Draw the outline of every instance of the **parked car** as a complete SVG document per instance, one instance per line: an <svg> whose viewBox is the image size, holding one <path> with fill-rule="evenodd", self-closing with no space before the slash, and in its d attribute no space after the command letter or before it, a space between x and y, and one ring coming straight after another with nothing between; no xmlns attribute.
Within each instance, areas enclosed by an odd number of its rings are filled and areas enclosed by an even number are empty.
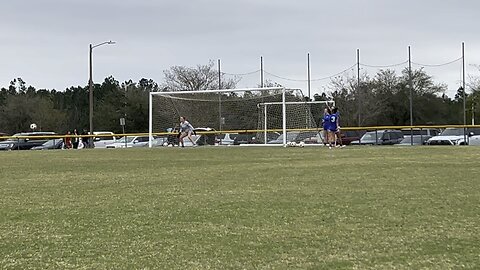
<svg viewBox="0 0 480 270"><path fill-rule="evenodd" d="M404 138L400 143L399 145L425 145L429 139L440 134L440 130L439 129L429 128L424 128L422 129L418 128L415 128L411 129L402 129L402 132L404 136Z"/></svg>
<svg viewBox="0 0 480 270"><path fill-rule="evenodd" d="M116 142L116 139L113 132L104 131L101 131L97 132L92 133L95 135L94 140L94 147L97 148L106 148L106 146L112 144Z"/></svg>
<svg viewBox="0 0 480 270"><path fill-rule="evenodd" d="M239 134L235 137L233 145L250 144L254 144L258 143L256 136L256 134L249 133L245 133L243 134Z"/></svg>
<svg viewBox="0 0 480 270"><path fill-rule="evenodd" d="M194 140L197 145L215 145L216 137L215 130L215 129L206 127L208 128L195 128L194 130L195 134L195 138ZM188 139L184 140L184 142L189 140Z"/></svg>
<svg viewBox="0 0 480 270"><path fill-rule="evenodd" d="M480 128L469 128L465 130L462 128L446 128L442 133L429 139L427 142L428 145L464 145L469 143L464 141L467 136L467 141L472 140L473 145L477 144L477 139L480 139ZM466 132L465 134L464 136L464 132Z"/></svg>
<svg viewBox="0 0 480 270"><path fill-rule="evenodd" d="M269 141L275 140L282 134L276 131L272 132L267 132L266 135L264 131L262 131L257 133L256 132L255 141L254 143L263 144L266 140L267 144ZM254 137L254 135L251 135L251 137Z"/></svg>
<svg viewBox="0 0 480 270"><path fill-rule="evenodd" d="M216 136L216 144L219 145L233 145L234 143L235 138L240 134L237 133L227 133L223 134L220 134Z"/></svg>
<svg viewBox="0 0 480 270"><path fill-rule="evenodd" d="M160 137L154 137L153 141L152 142L152 147L168 146L168 138L163 136ZM148 141L147 144L146 143L145 147L148 147Z"/></svg>
<svg viewBox="0 0 480 270"><path fill-rule="evenodd" d="M480 145L480 134L476 134L478 135L473 135L469 137L469 145L476 145L476 146Z"/></svg>
<svg viewBox="0 0 480 270"><path fill-rule="evenodd" d="M398 144L397 145L401 146L420 145L425 145L430 136L422 135L405 135L404 139Z"/></svg>
<svg viewBox="0 0 480 270"><path fill-rule="evenodd" d="M149 136L147 135L143 135L145 136L129 136L123 137L117 140L112 144L106 145L106 148L122 148L141 147L148 146L149 140ZM155 137L151 139L154 141Z"/></svg>
<svg viewBox="0 0 480 270"><path fill-rule="evenodd" d="M50 139L48 137L56 134L53 132L28 132L26 133L18 133L13 135L12 138L0 142L0 150L28 150L36 146L40 146Z"/></svg>
<svg viewBox="0 0 480 270"><path fill-rule="evenodd" d="M311 134L312 136L304 139L300 142L303 142L305 144L323 144L324 142L323 133L321 132L317 133L313 133Z"/></svg>
<svg viewBox="0 0 480 270"><path fill-rule="evenodd" d="M314 131L301 131L303 132L297 131L290 131L292 132L287 132L286 141L289 142L297 142L295 143L303 142L306 140L311 141L313 137L314 138L317 138L318 143L321 143L321 138L319 142L318 141L319 136L319 133ZM283 139L284 137L282 133L277 139L267 142L267 144L283 144Z"/></svg>
<svg viewBox="0 0 480 270"><path fill-rule="evenodd" d="M55 139L51 139L39 146L32 147L31 150L42 150L59 149L63 149L64 147L64 143L63 139L59 138Z"/></svg>
<svg viewBox="0 0 480 270"><path fill-rule="evenodd" d="M362 136L365 132L364 131L356 130L341 130L341 134L342 144L345 145L349 145L354 141L358 141Z"/></svg>
<svg viewBox="0 0 480 270"><path fill-rule="evenodd" d="M410 129L406 128L401 130L404 136L404 137L412 135L426 136L433 137L438 135L442 132L438 129L434 128L425 128L419 129L421 128L416 128Z"/></svg>
<svg viewBox="0 0 480 270"><path fill-rule="evenodd" d="M361 140L357 141L352 141L351 144L354 145L391 145L400 143L403 139L404 137L401 131L399 130L379 130L377 131L370 131L365 133L361 138Z"/></svg>
<svg viewBox="0 0 480 270"><path fill-rule="evenodd" d="M192 134L192 139L196 145L215 145L216 138L215 129L206 127L208 128L194 128L194 134ZM179 130L176 126L176 128L167 129L172 134L167 136L167 141L169 145L173 145L175 146L179 145ZM184 146L187 147L193 146L192 142L188 138L184 138Z"/></svg>

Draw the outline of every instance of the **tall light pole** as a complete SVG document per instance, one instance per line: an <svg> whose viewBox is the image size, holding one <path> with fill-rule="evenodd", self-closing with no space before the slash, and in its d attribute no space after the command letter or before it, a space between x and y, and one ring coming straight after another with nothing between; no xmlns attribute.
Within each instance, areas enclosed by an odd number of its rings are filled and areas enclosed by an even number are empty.
<svg viewBox="0 0 480 270"><path fill-rule="evenodd" d="M465 75L465 45L463 41L462 43L462 79L463 99L463 115L464 135L464 144L467 145L469 144L469 136L467 136L468 129L466 127L467 122L466 121L466 94Z"/></svg>
<svg viewBox="0 0 480 270"><path fill-rule="evenodd" d="M408 61L409 65L408 69L409 77L409 102L410 118L410 122L411 140L411 144L413 147L413 92L414 88L413 84L413 80L411 60L411 50L409 45L408 47Z"/></svg>
<svg viewBox="0 0 480 270"><path fill-rule="evenodd" d="M307 53L307 78L308 82L307 86L308 90L308 101L311 101L311 84L311 80L310 63L310 53Z"/></svg>
<svg viewBox="0 0 480 270"><path fill-rule="evenodd" d="M94 48L104 45L111 45L116 43L112 41L107 41L105 42L94 45L90 44L89 47L89 123L90 135L93 135L93 88L92 69L92 53ZM93 148L94 143L93 141L93 137L90 137L89 142L89 148Z"/></svg>
<svg viewBox="0 0 480 270"><path fill-rule="evenodd" d="M361 111L362 107L361 94L361 89L360 70L360 51L361 50L357 49L357 86L358 104L358 127L362 126L361 125Z"/></svg>

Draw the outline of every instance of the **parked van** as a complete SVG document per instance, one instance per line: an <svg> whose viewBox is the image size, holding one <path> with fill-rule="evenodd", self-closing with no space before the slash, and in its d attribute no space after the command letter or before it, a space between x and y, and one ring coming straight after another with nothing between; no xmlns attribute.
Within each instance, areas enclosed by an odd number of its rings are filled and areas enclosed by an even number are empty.
<svg viewBox="0 0 480 270"><path fill-rule="evenodd" d="M428 128L421 129L417 128L410 129L406 128L408 129L403 129L401 130L404 136L404 138L400 143L399 145L425 145L429 139L440 134L440 129Z"/></svg>

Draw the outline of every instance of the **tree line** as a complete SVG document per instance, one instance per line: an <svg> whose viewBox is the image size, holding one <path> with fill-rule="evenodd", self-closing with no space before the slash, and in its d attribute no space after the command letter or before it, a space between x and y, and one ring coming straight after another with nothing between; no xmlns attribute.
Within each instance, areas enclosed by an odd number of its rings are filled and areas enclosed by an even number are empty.
<svg viewBox="0 0 480 270"><path fill-rule="evenodd" d="M434 125L463 124L463 109L464 91L463 87L459 87L454 97L446 96L447 85L442 83L436 83L431 76L422 69L412 70L411 77L409 70L405 69L399 74L392 70L387 69L378 71L372 78L365 74L361 77L359 85L357 78L353 76L337 77L330 82L329 92L314 96L316 100L333 99L342 112L342 126L400 126L410 125L410 96L412 97L413 125ZM466 104L467 124L470 124L472 113L477 116L480 111L476 103L480 96L480 81L475 78L471 78L465 94Z"/></svg>
<svg viewBox="0 0 480 270"><path fill-rule="evenodd" d="M346 75L332 79L324 93L314 95L315 100L334 100L342 113L342 126L405 125L410 125L410 87L413 86L413 125L446 124L463 124L463 89L459 89L454 97L445 96L447 85L434 82L433 78L422 69L413 70L411 82L408 70L404 70L399 74L392 70L379 70L373 77L364 74L360 79L360 85L354 75ZM164 80L160 83L144 78L136 82L131 81L119 82L112 76L105 78L103 82L94 84L94 130L106 130L121 134L120 117L126 117L126 132L148 132L148 96L150 91L161 91L223 89L235 88L239 80L235 78L227 79L216 71L212 62L194 67L174 66L164 72ZM9 134L28 131L31 123L36 123L39 130L63 133L74 129L81 130L89 128L89 105L88 86L73 86L63 91L40 89L30 86L21 78L16 78L11 81L9 86L0 88L0 131ZM471 78L468 85L466 97L467 119L470 120L472 112L480 116L480 110L476 104L480 94L480 81L476 78ZM264 86L281 86L274 82L267 82Z"/></svg>

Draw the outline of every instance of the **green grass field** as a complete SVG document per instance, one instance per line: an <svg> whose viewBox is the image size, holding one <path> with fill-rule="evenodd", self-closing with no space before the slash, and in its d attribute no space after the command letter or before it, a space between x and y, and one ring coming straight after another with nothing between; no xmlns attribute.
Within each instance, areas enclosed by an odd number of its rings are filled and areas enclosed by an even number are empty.
<svg viewBox="0 0 480 270"><path fill-rule="evenodd" d="M13 151L0 153L0 268L7 269L303 269L443 269L462 268L479 269L480 258L480 148L472 147L364 147L329 150L324 148L198 148L192 149L138 149L62 151Z"/></svg>

